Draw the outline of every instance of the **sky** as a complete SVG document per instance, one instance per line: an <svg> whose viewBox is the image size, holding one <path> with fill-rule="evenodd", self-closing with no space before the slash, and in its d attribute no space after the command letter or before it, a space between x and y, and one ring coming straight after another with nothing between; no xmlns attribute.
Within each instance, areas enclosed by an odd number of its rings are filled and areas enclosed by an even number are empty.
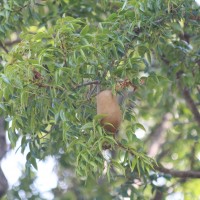
<svg viewBox="0 0 200 200"><path fill-rule="evenodd" d="M58 179L54 170L55 165L55 161L52 157L48 157L45 161L39 161L38 164L38 169L36 173L38 178L36 179L35 184L34 186L43 194L45 199L50 200L54 199L53 195L48 191L56 187ZM17 144L15 149L10 151L6 154L6 156L2 161L2 169L9 183L10 187L14 186L18 183L18 179L22 176L22 171L24 168L26 161L26 155L29 152L25 151L24 155L20 153L20 149L16 151L20 145L20 140Z"/></svg>

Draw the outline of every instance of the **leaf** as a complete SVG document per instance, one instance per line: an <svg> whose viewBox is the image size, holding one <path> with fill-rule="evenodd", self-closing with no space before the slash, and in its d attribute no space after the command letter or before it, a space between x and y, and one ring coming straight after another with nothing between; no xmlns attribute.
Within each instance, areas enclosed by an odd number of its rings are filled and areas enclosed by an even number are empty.
<svg viewBox="0 0 200 200"><path fill-rule="evenodd" d="M62 121L66 121L65 113L64 110L61 110L60 113L60 117Z"/></svg>
<svg viewBox="0 0 200 200"><path fill-rule="evenodd" d="M30 162L35 169L37 170L38 168L37 167L37 163L35 158L31 157Z"/></svg>
<svg viewBox="0 0 200 200"><path fill-rule="evenodd" d="M115 143L113 144L117 144L117 141L113 138L115 137L111 136L107 135L108 136L103 137L109 141Z"/></svg>
<svg viewBox="0 0 200 200"><path fill-rule="evenodd" d="M89 31L90 28L89 25L87 25L81 30L80 35L82 36L86 35Z"/></svg>
<svg viewBox="0 0 200 200"><path fill-rule="evenodd" d="M136 157L132 160L131 165L131 171L132 173L137 163L137 157Z"/></svg>
<svg viewBox="0 0 200 200"><path fill-rule="evenodd" d="M145 131L146 133L146 130L142 124L138 123L134 124L136 125L136 127L141 129Z"/></svg>
<svg viewBox="0 0 200 200"><path fill-rule="evenodd" d="M97 114L99 115L95 115L94 118L95 121L99 121L100 120L106 116L106 114Z"/></svg>
<svg viewBox="0 0 200 200"><path fill-rule="evenodd" d="M83 130L89 129L93 128L93 122L88 122L90 123L87 123L80 128Z"/></svg>
<svg viewBox="0 0 200 200"><path fill-rule="evenodd" d="M5 104L0 103L0 108L5 111L6 111L6 109L4 105Z"/></svg>
<svg viewBox="0 0 200 200"><path fill-rule="evenodd" d="M113 13L110 15L109 16L107 19L108 22L114 20L118 17L117 13Z"/></svg>
<svg viewBox="0 0 200 200"><path fill-rule="evenodd" d="M121 171L124 176L125 174L125 169L121 164L116 161L112 160L111 163L113 166L120 170L120 173Z"/></svg>
<svg viewBox="0 0 200 200"><path fill-rule="evenodd" d="M85 60L83 61L87 61L87 58L83 50L81 49L80 48L80 52L82 56L82 58Z"/></svg>
<svg viewBox="0 0 200 200"><path fill-rule="evenodd" d="M138 158L137 160L137 168L139 176L139 178L141 174L140 169L140 163Z"/></svg>
<svg viewBox="0 0 200 200"><path fill-rule="evenodd" d="M149 50L146 46L142 45L138 46L138 52L141 57L143 57L146 52L149 52Z"/></svg>
<svg viewBox="0 0 200 200"><path fill-rule="evenodd" d="M109 183L110 181L110 163L107 164L107 169L106 173L108 181Z"/></svg>
<svg viewBox="0 0 200 200"><path fill-rule="evenodd" d="M12 128L9 128L8 131L8 137L11 143L11 146L14 147L16 146L16 143L18 139L18 136L15 131L12 130Z"/></svg>
<svg viewBox="0 0 200 200"><path fill-rule="evenodd" d="M1 77L5 83L10 84L10 82L7 76L3 74L1 74Z"/></svg>
<svg viewBox="0 0 200 200"><path fill-rule="evenodd" d="M125 0L123 6L121 10L125 10L124 9L126 6L128 1L126 0Z"/></svg>
<svg viewBox="0 0 200 200"><path fill-rule="evenodd" d="M96 129L97 129L99 135L102 136L103 134L102 127L98 125L97 125Z"/></svg>

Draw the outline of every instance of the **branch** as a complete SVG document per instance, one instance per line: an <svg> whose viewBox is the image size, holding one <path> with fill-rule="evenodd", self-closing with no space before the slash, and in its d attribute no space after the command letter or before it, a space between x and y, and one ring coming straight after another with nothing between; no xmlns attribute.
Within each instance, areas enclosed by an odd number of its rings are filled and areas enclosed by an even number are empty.
<svg viewBox="0 0 200 200"><path fill-rule="evenodd" d="M183 72L178 72L177 74L178 82L178 86L180 90L181 91L184 98L194 117L194 118L200 127L200 114L198 110L196 105L191 96L188 88L187 87L183 87L181 82L180 77L182 73Z"/></svg>
<svg viewBox="0 0 200 200"><path fill-rule="evenodd" d="M192 98L191 97L189 90L187 87L185 87L182 92L183 92L183 95L187 103L193 114L195 119L199 125L200 127L200 114Z"/></svg>
<svg viewBox="0 0 200 200"><path fill-rule="evenodd" d="M7 150L7 148L5 136L5 130L4 125L5 127L5 122L3 117L0 117L0 162L1 160L5 155ZM6 178L1 168L1 165L0 168L0 198L3 197L6 192L8 188L8 183Z"/></svg>
<svg viewBox="0 0 200 200"><path fill-rule="evenodd" d="M5 127L4 129L5 125L5 122L3 117L0 117L0 162L1 160L5 155L7 151L7 147L5 135Z"/></svg>
<svg viewBox="0 0 200 200"><path fill-rule="evenodd" d="M8 54L9 51L7 49L3 44L4 43L0 42L0 45L4 51Z"/></svg>
<svg viewBox="0 0 200 200"><path fill-rule="evenodd" d="M196 152L197 142L196 142L192 145L191 149L190 162L190 168L193 169L195 164L195 156Z"/></svg>
<svg viewBox="0 0 200 200"><path fill-rule="evenodd" d="M155 163L151 163L153 164L153 169L151 170L157 170L155 171L161 172L165 174L169 174L174 177L177 178L200 178L200 171L195 171L191 170L185 171L170 169L165 168L162 164L154 162ZM119 141L115 141L117 142L117 146L121 148L122 149L123 149L128 152L132 155L135 156L135 154L130 148L126 147L121 143Z"/></svg>
<svg viewBox="0 0 200 200"><path fill-rule="evenodd" d="M195 171L191 170L185 171L170 169L168 169L164 167L160 164L157 166L158 165L154 165L154 169L165 174L169 174L173 176L173 177L180 178L200 178L200 171Z"/></svg>
<svg viewBox="0 0 200 200"><path fill-rule="evenodd" d="M14 46L12 45L17 44L21 42L21 40L22 39L18 38L15 40L11 41L7 41L5 42L5 46Z"/></svg>
<svg viewBox="0 0 200 200"><path fill-rule="evenodd" d="M54 86L41 83L37 82L34 82L36 83L32 83L40 87L45 88L53 88L58 89L64 91L65 89L60 86Z"/></svg>
<svg viewBox="0 0 200 200"><path fill-rule="evenodd" d="M170 152L171 148L171 146L168 147L168 148L164 150L159 154L158 153L157 159L156 157L157 162L161 162L159 161L164 157ZM180 140L182 136L182 134L180 134L176 137L175 138L173 141L175 142Z"/></svg>
<svg viewBox="0 0 200 200"><path fill-rule="evenodd" d="M151 157L155 157L158 153L158 152L161 147L161 146L165 141L165 137L167 130L171 128L172 127L172 123L170 121L172 117L172 114L170 113L166 113L163 117L162 121L156 129L151 135L150 133L150 145L148 149L148 155Z"/></svg>
<svg viewBox="0 0 200 200"><path fill-rule="evenodd" d="M96 81L91 81L80 84L75 87L75 89L77 89L83 86L85 86L95 84L99 84L101 82L98 80L94 80Z"/></svg>
<svg viewBox="0 0 200 200"><path fill-rule="evenodd" d="M6 178L1 168L0 166L0 200L2 196L3 197L5 194L8 188L8 183Z"/></svg>
<svg viewBox="0 0 200 200"><path fill-rule="evenodd" d="M158 190L156 190L156 193L153 199L151 200L162 200L164 195L163 196L163 192Z"/></svg>

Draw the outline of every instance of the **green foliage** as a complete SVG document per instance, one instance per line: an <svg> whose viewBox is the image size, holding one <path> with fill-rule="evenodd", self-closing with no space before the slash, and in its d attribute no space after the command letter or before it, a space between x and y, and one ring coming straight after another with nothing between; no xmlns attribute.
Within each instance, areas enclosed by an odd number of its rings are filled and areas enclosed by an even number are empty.
<svg viewBox="0 0 200 200"><path fill-rule="evenodd" d="M109 28L107 24L103 25L97 29L89 29L85 23L79 19L67 17L58 20L55 26L47 30L42 30L37 32L33 35L23 33L21 36L23 40L11 53L13 60L6 66L2 75L1 83L3 90L2 96L6 106L7 115L10 115L11 126L8 131L13 146L16 141L16 136L23 135L22 145L29 145L31 151L27 159L36 169L35 159L42 159L46 152L50 153L56 153L59 148L66 149L66 153L74 151L74 159L76 160L77 172L79 175L88 177L88 173L96 173L98 168L102 174L103 162L101 154L103 143L109 143L113 149L117 143L112 136L108 136L103 132L99 126L96 131L94 126L90 127L92 124L92 118L96 115L95 100L89 101L85 98L86 88L77 88L77 85L85 80L100 80L103 85L109 86L118 78L123 78L114 74L112 69L118 66L111 66L113 62L119 60L118 53L116 52L118 48L124 49L123 43L113 31L114 27ZM140 175L140 164L145 172L144 162L149 163L148 159L145 161L139 160L143 158L135 151L131 150L139 158L137 167ZM46 149L56 143L56 149L52 152L51 150L43 152L41 148ZM112 161L112 165L124 171L123 167L117 162ZM123 65L127 65L128 59L123 59ZM105 72L111 75L104 80ZM129 139L133 134L133 130L130 130L130 134ZM49 125L49 131L45 131ZM47 134L51 135L46 139ZM110 37L105 37L107 33ZM142 127L139 123L137 127ZM130 147L124 146L128 149Z"/></svg>

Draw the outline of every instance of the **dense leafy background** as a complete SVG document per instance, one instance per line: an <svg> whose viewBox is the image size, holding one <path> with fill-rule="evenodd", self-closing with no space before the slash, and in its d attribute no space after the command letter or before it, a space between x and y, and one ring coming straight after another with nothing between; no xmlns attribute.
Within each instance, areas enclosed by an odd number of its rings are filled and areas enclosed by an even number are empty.
<svg viewBox="0 0 200 200"><path fill-rule="evenodd" d="M21 199L17 191L22 190L27 194L27 199L42 199L41 194L33 191L34 174L31 168L37 168L37 161L41 160L50 155L55 156L58 163L58 173L59 179L58 186L52 191L57 199L121 199L126 196L135 199L149 199L158 194L164 198L173 193L181 192L187 200L192 196L199 197L198 189L199 180L193 180L184 178L178 179L172 176L151 170L154 163L146 154L152 149L152 144L157 142L159 147L155 156L157 161L169 168L174 168L178 170L199 170L199 138L200 122L194 111L194 105L198 113L200 97L200 23L199 6L192 0L180 0L108 1L104 0L98 1L83 0L79 1L61 0L55 1L51 0L43 1L10 0L0 3L0 14L1 76L0 80L1 112L8 124L8 136L13 148L21 137L21 152L28 146L30 150L26 157L27 161L25 168L26 174L20 181L20 185L8 192L10 199ZM102 90L108 88L114 91L117 86L127 80L129 85L116 92L125 98L121 106L123 114L123 122L121 130L115 138L104 131L99 125L100 116L96 115L95 95L88 97L92 87L83 83L98 81ZM108 165L107 173L103 173L105 165L105 156L101 153L108 143L113 155ZM155 181L162 176L165 180L165 184L158 186ZM137 138L135 133L140 133L145 131L145 136ZM193 108L188 100L188 96L192 98ZM69 188L63 187L62 183L68 184Z"/></svg>

